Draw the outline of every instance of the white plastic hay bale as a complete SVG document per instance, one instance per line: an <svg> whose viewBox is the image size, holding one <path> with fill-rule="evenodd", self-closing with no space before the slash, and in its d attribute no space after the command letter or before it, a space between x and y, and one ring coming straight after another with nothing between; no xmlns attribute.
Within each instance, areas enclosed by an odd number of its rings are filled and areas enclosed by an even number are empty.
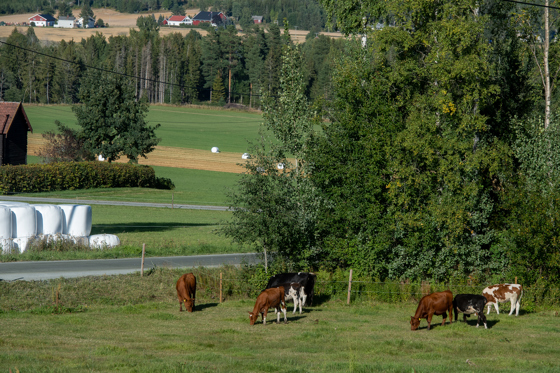
<svg viewBox="0 0 560 373"><path fill-rule="evenodd" d="M120 245L120 240L117 235L107 234L98 234L89 236L89 244L91 248L95 248L99 249L110 248Z"/></svg>
<svg viewBox="0 0 560 373"><path fill-rule="evenodd" d="M12 237L12 214L10 208L4 206L0 206L0 239L8 239Z"/></svg>
<svg viewBox="0 0 560 373"><path fill-rule="evenodd" d="M37 232L36 225L37 222L35 208L29 205L24 206L14 206L10 207L12 214L12 238L26 238L30 237L35 236Z"/></svg>
<svg viewBox="0 0 560 373"><path fill-rule="evenodd" d="M89 246L89 237L85 236L72 236L71 239L73 240L74 244L85 246Z"/></svg>
<svg viewBox="0 0 560 373"><path fill-rule="evenodd" d="M34 209L35 207L37 222L37 235L54 235L63 233L64 221L64 215L62 210L59 206L55 205L41 204L33 205Z"/></svg>
<svg viewBox="0 0 560 373"><path fill-rule="evenodd" d="M7 207L18 206L26 206L30 204L21 202L5 201L0 201L0 205L3 206Z"/></svg>
<svg viewBox="0 0 560 373"><path fill-rule="evenodd" d="M10 238L0 238L0 253L3 254L8 254L12 252L13 242L14 241Z"/></svg>
<svg viewBox="0 0 560 373"><path fill-rule="evenodd" d="M283 163L278 163L277 167L279 170L283 170L285 166L285 164Z"/></svg>
<svg viewBox="0 0 560 373"><path fill-rule="evenodd" d="M219 153L220 151L218 147L212 147L211 149L212 153Z"/></svg>
<svg viewBox="0 0 560 373"><path fill-rule="evenodd" d="M87 205L59 205L63 212L64 217L62 234L77 237L84 237L90 235L92 226L92 213L91 206Z"/></svg>
<svg viewBox="0 0 560 373"><path fill-rule="evenodd" d="M242 155L242 159L250 159L251 157L249 153L243 153Z"/></svg>
<svg viewBox="0 0 560 373"><path fill-rule="evenodd" d="M33 236L29 237L23 237L13 238L12 251L12 253L22 253L26 251L29 247L35 238L36 237Z"/></svg>

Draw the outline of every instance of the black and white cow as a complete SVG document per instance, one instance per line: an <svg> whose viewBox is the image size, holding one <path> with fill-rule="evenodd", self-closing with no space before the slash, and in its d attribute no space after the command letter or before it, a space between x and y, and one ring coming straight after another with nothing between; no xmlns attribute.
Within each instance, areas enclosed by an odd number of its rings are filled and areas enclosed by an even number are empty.
<svg viewBox="0 0 560 373"><path fill-rule="evenodd" d="M275 275L270 278L266 287L266 289L270 288L277 287L283 284L298 283L303 286L306 296L309 300L309 305L313 304L314 287L316 276L314 273L299 272L297 273L283 273ZM306 301L304 298L304 306Z"/></svg>
<svg viewBox="0 0 560 373"><path fill-rule="evenodd" d="M477 328L481 322L482 322L487 330L486 318L484 314L484 308L486 303L486 299L483 295L467 294L459 294L454 297L453 303L453 307L455 311L455 321L457 323L458 313L463 313L463 321L466 322L466 318L475 313L478 317Z"/></svg>
<svg viewBox="0 0 560 373"><path fill-rule="evenodd" d="M294 306L293 314L295 314L299 304L299 313L302 314L302 305L306 302L307 295L303 286L298 283L293 282L291 283L278 285L284 287L285 293L285 301L293 300Z"/></svg>

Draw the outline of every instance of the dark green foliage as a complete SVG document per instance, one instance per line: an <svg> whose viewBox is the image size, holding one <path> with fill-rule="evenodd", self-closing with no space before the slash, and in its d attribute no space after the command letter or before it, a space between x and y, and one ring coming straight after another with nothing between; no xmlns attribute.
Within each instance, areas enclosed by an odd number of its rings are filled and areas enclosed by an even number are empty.
<svg viewBox="0 0 560 373"><path fill-rule="evenodd" d="M173 189L173 184L169 180L157 178L152 167L127 164L113 164L102 162L61 162L63 163L40 164L13 166L7 165L0 168L0 190L2 194L23 192L27 193L49 191L83 189L104 187L108 188L117 187L145 187Z"/></svg>
<svg viewBox="0 0 560 373"><path fill-rule="evenodd" d="M84 146L85 139L81 137L79 131L70 128L65 126L57 120L55 122L59 133L54 133L53 131L49 131L43 134L42 135L46 142L45 146L39 150L39 155L45 163L65 162L89 161L94 160L95 156L86 148Z"/></svg>
<svg viewBox="0 0 560 373"><path fill-rule="evenodd" d="M85 140L84 146L94 154L100 154L111 163L122 155L125 155L131 163L137 163L139 155L146 158L146 154L152 151L160 140L155 135L155 130L160 126L150 127L146 125L145 118L148 106L144 99L137 100L133 88L125 78L119 75L103 75L99 73L93 73L88 76L87 83L83 85L80 91L80 98L84 105L72 107L78 121L78 123L82 128L81 135Z"/></svg>

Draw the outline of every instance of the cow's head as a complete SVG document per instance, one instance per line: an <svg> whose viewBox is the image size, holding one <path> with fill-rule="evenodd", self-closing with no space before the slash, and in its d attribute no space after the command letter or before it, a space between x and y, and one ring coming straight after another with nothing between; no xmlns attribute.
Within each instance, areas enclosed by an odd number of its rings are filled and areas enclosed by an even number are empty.
<svg viewBox="0 0 560 373"><path fill-rule="evenodd" d="M420 324L420 319L413 316L411 316L411 320L410 322L411 326L411 330L417 330Z"/></svg>
<svg viewBox="0 0 560 373"><path fill-rule="evenodd" d="M250 325L254 325L256 321L256 320L258 317L258 313L249 312L250 324Z"/></svg>
<svg viewBox="0 0 560 373"><path fill-rule="evenodd" d="M192 299L184 299L184 301L185 307L188 312L193 312L194 306L194 298L190 298Z"/></svg>

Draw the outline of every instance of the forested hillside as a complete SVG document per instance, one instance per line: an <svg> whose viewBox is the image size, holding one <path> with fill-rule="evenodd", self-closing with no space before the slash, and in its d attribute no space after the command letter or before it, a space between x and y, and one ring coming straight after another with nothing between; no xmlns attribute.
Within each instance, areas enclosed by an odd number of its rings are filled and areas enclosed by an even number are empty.
<svg viewBox="0 0 560 373"><path fill-rule="evenodd" d="M286 1L274 0L136 0L73 0L69 2L60 0L19 0L15 2L0 1L0 14L7 14L33 12L39 12L55 14L62 9L65 13L67 8L76 7L82 7L86 1L93 8L109 7L125 13L151 12L165 10L172 11L176 14L184 14L185 8L195 8L205 11L220 11L237 21L250 20L251 16L263 16L264 23L272 23L276 21L282 28L284 19L287 19L291 26L303 30L320 30L325 27L326 17L324 10L315 0L290 0Z"/></svg>
<svg viewBox="0 0 560 373"><path fill-rule="evenodd" d="M87 69L93 67L117 72L128 76L135 89L138 98L144 97L151 103L196 103L200 101L211 101L217 103L233 102L253 106L260 105L260 95L262 89L274 94L278 91L281 48L283 42L279 27L273 23L266 33L262 27L248 28L242 37L234 27L210 29L208 35L203 37L193 30L185 37L178 33L161 37L158 31L159 27L153 16L139 17L140 31L131 30L129 35L106 38L101 34L79 41L72 40L43 46L36 37L32 28L15 30L0 48L0 100L38 103L78 103L77 94ZM312 99L329 94L329 61L340 42L322 36L308 39L303 48L305 55L304 68L308 95Z"/></svg>

